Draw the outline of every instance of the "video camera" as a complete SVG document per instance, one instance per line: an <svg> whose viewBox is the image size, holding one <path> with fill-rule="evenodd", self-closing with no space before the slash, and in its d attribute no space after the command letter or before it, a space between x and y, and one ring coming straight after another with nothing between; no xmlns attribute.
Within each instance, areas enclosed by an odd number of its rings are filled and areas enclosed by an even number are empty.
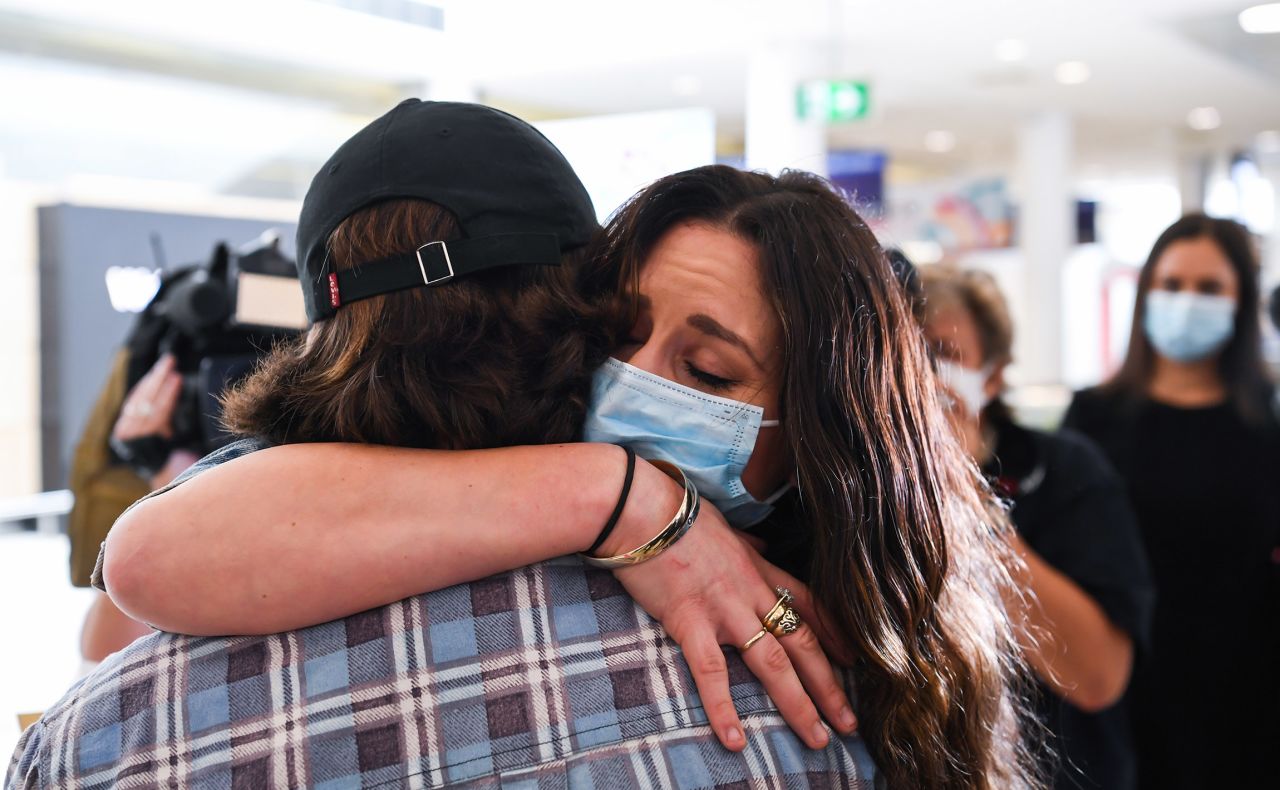
<svg viewBox="0 0 1280 790"><path fill-rule="evenodd" d="M164 353L173 353L184 384L172 419L172 439L156 435L124 441L111 440L112 451L142 475L149 477L162 467L173 449L186 449L202 456L227 444L234 438L223 430L220 421L220 395L252 370L259 357L277 342L295 335L307 325L294 262L280 252L278 235L267 234L251 244L234 251L224 243L217 244L208 262L180 267L162 275L158 291L140 315L126 342L128 361L127 385L130 391Z"/></svg>

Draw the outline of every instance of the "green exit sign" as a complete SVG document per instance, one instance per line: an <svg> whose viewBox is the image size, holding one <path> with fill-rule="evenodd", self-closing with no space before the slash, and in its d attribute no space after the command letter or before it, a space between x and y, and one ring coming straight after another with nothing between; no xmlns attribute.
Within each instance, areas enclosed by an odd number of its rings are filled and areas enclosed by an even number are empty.
<svg viewBox="0 0 1280 790"><path fill-rule="evenodd" d="M797 90L797 116L803 120L817 119L833 122L843 122L863 119L869 114L870 104L869 83L850 80L815 80L800 85Z"/></svg>

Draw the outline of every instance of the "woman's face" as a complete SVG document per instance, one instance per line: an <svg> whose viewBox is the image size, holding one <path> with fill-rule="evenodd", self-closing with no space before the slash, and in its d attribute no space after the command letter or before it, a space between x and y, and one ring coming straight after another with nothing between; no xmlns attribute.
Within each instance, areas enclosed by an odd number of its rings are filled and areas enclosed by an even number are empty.
<svg viewBox="0 0 1280 790"><path fill-rule="evenodd" d="M1228 297L1238 301L1239 293L1238 278L1228 259L1216 242L1206 236L1176 241L1170 244L1159 257L1152 271L1151 289L1172 292L1189 292L1207 295Z"/></svg>
<svg viewBox="0 0 1280 790"><path fill-rule="evenodd" d="M981 369L984 364L981 342L977 325L967 309L962 304L951 302L931 311L924 325L926 338L938 359L952 362L971 369Z"/></svg>
<svg viewBox="0 0 1280 790"><path fill-rule="evenodd" d="M927 342L938 360L950 362L970 370L982 370L986 364L978 324L969 310L960 302L945 302L940 306L931 310L923 326ZM989 399L995 398L1003 388L1003 365L990 371L984 385L984 395Z"/></svg>
<svg viewBox="0 0 1280 790"><path fill-rule="evenodd" d="M780 380L783 367L780 322L762 287L758 256L751 244L730 233L707 224L691 223L675 226L658 241L644 264L639 277L639 308L635 325L615 355L619 359L645 371L706 393L763 407L765 420L779 419ZM792 470L785 434L786 425L761 429L749 463L743 473L743 484L757 499L769 495L786 481Z"/></svg>

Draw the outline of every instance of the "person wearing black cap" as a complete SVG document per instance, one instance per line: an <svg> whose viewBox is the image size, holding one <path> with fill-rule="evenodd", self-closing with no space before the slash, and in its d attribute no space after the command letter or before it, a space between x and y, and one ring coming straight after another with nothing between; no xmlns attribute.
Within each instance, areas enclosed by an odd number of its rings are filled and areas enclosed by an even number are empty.
<svg viewBox="0 0 1280 790"><path fill-rule="evenodd" d="M304 202L298 226L298 254L307 314L312 323L334 317L341 305L405 289L438 286L485 271L523 265L558 266L563 252L583 248L599 228L589 196L562 156L532 127L490 108L477 105L408 101L369 125L337 150L315 177ZM330 238L341 223L371 205L394 199L421 199L447 208L463 235L450 241L434 238L415 248L339 272L330 257Z"/></svg>
<svg viewBox="0 0 1280 790"><path fill-rule="evenodd" d="M740 670L723 679L757 738L729 743L746 754L719 749L680 651L605 572L565 561L541 563L302 630L251 638L146 637L107 662L25 734L9 778L67 786L116 781L228 782L234 786L415 781L432 785L491 777L525 778L554 785L573 772L666 784L703 774L762 780L850 782L875 775L859 739L806 733L803 750L755 680ZM312 183L299 226L300 271L314 328L303 344L279 346L226 404L226 420L249 438L203 460L166 490L177 493L230 460L292 463L329 440L410 448L467 448L576 439L584 417L589 375L609 348L600 309L613 307L590 276L574 259L596 228L589 200L559 152L525 123L484 107L410 102L400 105L343 146ZM745 547L678 469L655 466L602 444L557 454L557 466L527 473L540 448L507 451L511 467L527 471L492 485L492 464L482 476L431 477L429 452L346 446L348 467L321 470L334 488L352 485L369 459L401 458L403 474L388 470L362 507L407 523L424 518L394 492L427 486L446 512L470 511L479 521L511 511L510 499L537 504L539 489L573 475L609 478L607 498L586 493L572 503L582 514L529 515L527 525L558 554L586 548L607 519L617 526L596 554L608 558L665 522L668 526L644 547L649 558L694 535L724 563L734 556L764 585ZM330 575L337 544L327 523L297 523L289 544L255 546L284 563L305 543L311 570L345 592L351 612L422 569L404 565L401 546L388 544L380 573L357 579ZM206 586L234 586L238 596L268 608L265 579L219 577L196 562L178 606L199 610ZM127 598L150 580L113 572L112 558L146 536L126 529L105 546L96 579ZM463 538L486 550L491 571L510 567L528 538L505 527L501 541L469 526ZM244 551L192 528L184 534L189 552L217 566L218 551ZM817 675L800 668L807 682L826 673L826 706L849 707L824 659ZM617 498L625 457L627 483L648 495ZM234 511L238 503L222 500L198 504L203 510ZM456 558L442 550L436 577ZM139 514L166 496L163 491L134 509Z"/></svg>

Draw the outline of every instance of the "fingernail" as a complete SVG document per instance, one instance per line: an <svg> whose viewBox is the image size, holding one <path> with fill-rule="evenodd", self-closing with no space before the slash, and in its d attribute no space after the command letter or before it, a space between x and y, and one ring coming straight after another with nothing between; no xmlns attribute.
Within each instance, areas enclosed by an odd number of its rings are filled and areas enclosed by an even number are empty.
<svg viewBox="0 0 1280 790"><path fill-rule="evenodd" d="M733 744L739 744L743 742L742 732L737 727L732 727L726 731L725 738L728 743Z"/></svg>
<svg viewBox="0 0 1280 790"><path fill-rule="evenodd" d="M853 731L857 725L857 720L851 709L846 705L839 713L839 719L842 729L849 731Z"/></svg>
<svg viewBox="0 0 1280 790"><path fill-rule="evenodd" d="M820 722L815 724L813 732L815 747L820 748L827 746L829 738L827 728Z"/></svg>

